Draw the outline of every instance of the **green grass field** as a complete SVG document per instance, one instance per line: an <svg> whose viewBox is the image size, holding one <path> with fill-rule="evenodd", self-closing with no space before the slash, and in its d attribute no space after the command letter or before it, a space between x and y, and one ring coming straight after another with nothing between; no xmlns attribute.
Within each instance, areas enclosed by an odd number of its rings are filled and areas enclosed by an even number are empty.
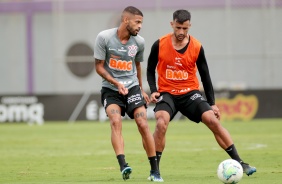
<svg viewBox="0 0 282 184"><path fill-rule="evenodd" d="M55 183L151 183L145 179L149 176L149 163L141 142L141 138L134 121L123 121L123 132L125 143L126 160L133 169L131 179L126 181L122 180L116 158L110 142L110 128L109 123L85 122L68 123L64 122L46 122L41 126L34 125L30 126L23 123L0 123L0 184L7 183L13 184L24 183L32 184ZM167 145L161 161L161 173L166 183L171 184L177 183L184 184L220 184L216 174L217 165L223 160L229 158L225 152L219 148L211 132L202 124L197 124L182 120L170 124L167 136ZM235 121L222 123L230 132L241 156L245 161L257 167L257 173L249 177L245 175L240 184L282 184L282 119L267 120L255 120L248 122ZM153 121L149 123L152 131L155 125Z"/></svg>

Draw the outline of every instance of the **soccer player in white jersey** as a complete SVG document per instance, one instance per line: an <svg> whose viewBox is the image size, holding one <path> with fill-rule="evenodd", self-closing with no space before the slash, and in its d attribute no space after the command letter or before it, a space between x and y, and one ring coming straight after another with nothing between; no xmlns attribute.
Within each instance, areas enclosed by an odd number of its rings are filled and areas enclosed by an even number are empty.
<svg viewBox="0 0 282 184"><path fill-rule="evenodd" d="M143 146L145 150L151 166L150 175L149 180L156 182L163 182L158 170L156 159L156 153L154 140L148 125L146 113L146 105L150 102L148 95L142 90L141 64L139 63L143 61L144 45L144 39L140 36L138 34L141 28L143 20L143 15L141 11L135 7L129 6L124 9L121 16L121 22L119 27L106 30L99 33L95 41L94 50L95 65L97 73L103 78L101 93L101 101L109 118L111 129L111 140L113 148L117 157L123 179L125 180L129 179L132 169L125 160L124 146L124 142L122 134L122 117L126 113L130 118L135 120L139 131L142 137Z"/></svg>

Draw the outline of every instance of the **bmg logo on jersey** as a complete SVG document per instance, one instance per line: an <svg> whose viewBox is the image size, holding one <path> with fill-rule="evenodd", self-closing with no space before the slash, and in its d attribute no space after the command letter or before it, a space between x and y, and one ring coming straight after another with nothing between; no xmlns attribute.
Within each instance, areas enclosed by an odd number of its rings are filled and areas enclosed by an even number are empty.
<svg viewBox="0 0 282 184"><path fill-rule="evenodd" d="M128 56L134 57L136 55L138 47L135 45L130 45L132 46L128 46L129 51L128 52Z"/></svg>
<svg viewBox="0 0 282 184"><path fill-rule="evenodd" d="M142 99L141 94L134 94L136 95L132 95L128 97L127 102L129 104L135 102L136 105L142 101Z"/></svg>
<svg viewBox="0 0 282 184"><path fill-rule="evenodd" d="M131 71L132 69L132 61L121 60L113 59L115 58L110 58L109 63L109 67L116 70L125 71Z"/></svg>
<svg viewBox="0 0 282 184"><path fill-rule="evenodd" d="M188 72L184 70L176 70L166 69L166 78L172 80L184 80L188 79Z"/></svg>

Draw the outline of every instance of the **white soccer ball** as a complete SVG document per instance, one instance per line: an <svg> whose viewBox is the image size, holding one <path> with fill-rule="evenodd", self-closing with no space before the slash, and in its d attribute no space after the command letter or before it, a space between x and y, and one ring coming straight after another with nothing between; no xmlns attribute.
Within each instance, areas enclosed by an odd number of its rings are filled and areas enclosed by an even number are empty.
<svg viewBox="0 0 282 184"><path fill-rule="evenodd" d="M238 161L232 159L228 159L223 161L219 164L217 171L217 175L220 181L221 181L225 184L235 184L239 182L242 179L243 175L243 169L241 165Z"/></svg>

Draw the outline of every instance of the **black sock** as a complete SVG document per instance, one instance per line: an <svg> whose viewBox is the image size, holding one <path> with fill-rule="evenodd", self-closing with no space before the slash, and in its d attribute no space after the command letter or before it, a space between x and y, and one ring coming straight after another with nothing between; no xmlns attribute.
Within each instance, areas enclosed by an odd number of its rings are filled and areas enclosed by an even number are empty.
<svg viewBox="0 0 282 184"><path fill-rule="evenodd" d="M120 167L121 172L126 164L125 159L125 155L121 154L119 155L117 155L118 162L120 166Z"/></svg>
<svg viewBox="0 0 282 184"><path fill-rule="evenodd" d="M233 144L226 149L225 150L229 155L232 159L237 160L239 162L241 162L242 161L240 157L239 156L234 144Z"/></svg>
<svg viewBox="0 0 282 184"><path fill-rule="evenodd" d="M156 171L158 171L157 163L157 159L156 156L152 156L154 157L148 157L151 167L151 170Z"/></svg>
<svg viewBox="0 0 282 184"><path fill-rule="evenodd" d="M158 152L157 150L156 154L157 160L157 166L160 171L160 167L159 166L162 154L162 152Z"/></svg>

